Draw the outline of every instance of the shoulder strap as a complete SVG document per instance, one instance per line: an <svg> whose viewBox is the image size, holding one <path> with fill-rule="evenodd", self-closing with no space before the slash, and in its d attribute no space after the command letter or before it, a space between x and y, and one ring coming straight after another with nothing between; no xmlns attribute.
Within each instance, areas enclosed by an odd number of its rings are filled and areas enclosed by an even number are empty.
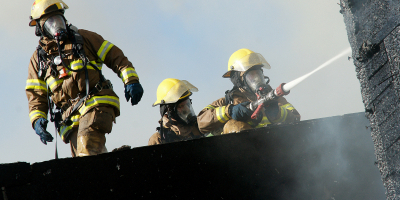
<svg viewBox="0 0 400 200"><path fill-rule="evenodd" d="M49 67L47 61L48 56L47 54L39 44L37 48L37 52L38 66L39 66L37 74L39 78L43 79L45 75L47 70ZM54 65L52 64L50 64L51 74L55 76L59 73L58 72Z"/></svg>
<svg viewBox="0 0 400 200"><path fill-rule="evenodd" d="M88 64L94 68L95 70L99 72L100 78L100 82L102 82L106 80L100 69L95 65L91 63L90 62L87 58L83 47L84 43L84 39L83 39L82 35L79 34L78 31L77 31L72 28L70 28L71 34L72 35L71 40L73 44L73 50L74 56L79 57L81 58L84 63L85 67ZM101 60L100 59L97 54L95 54L99 60Z"/></svg>
<svg viewBox="0 0 400 200"><path fill-rule="evenodd" d="M231 90L227 90L225 93L225 103L226 105L231 104L233 104L233 94L237 89L237 88L235 85Z"/></svg>

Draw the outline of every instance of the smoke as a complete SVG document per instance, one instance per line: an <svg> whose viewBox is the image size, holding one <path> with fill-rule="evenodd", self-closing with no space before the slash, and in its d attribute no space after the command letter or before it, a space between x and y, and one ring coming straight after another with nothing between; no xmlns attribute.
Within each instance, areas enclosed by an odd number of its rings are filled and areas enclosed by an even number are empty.
<svg viewBox="0 0 400 200"><path fill-rule="evenodd" d="M362 113L327 118L316 121L313 120L301 122L309 125L309 130L307 134L302 133L300 138L296 138L301 142L292 149L299 148L299 151L293 151L293 155L291 161L299 164L295 174L296 186L293 192L287 194L287 199L385 199L385 191L380 176L379 171L375 165L374 146L370 136L369 123Z"/></svg>
<svg viewBox="0 0 400 200"><path fill-rule="evenodd" d="M385 199L385 192L378 168L373 164L376 160L374 153L374 147L368 126L369 122L362 112L347 115L304 121L294 124L273 125L269 127L249 130L239 133L206 138L203 144L199 142L196 147L202 148L205 157L201 157L213 171L209 172L216 176L217 181L213 180L213 185L224 188L228 182L230 190L239 191L234 193L237 199L302 199L307 200L314 199L329 200L350 199L354 200L375 199Z"/></svg>

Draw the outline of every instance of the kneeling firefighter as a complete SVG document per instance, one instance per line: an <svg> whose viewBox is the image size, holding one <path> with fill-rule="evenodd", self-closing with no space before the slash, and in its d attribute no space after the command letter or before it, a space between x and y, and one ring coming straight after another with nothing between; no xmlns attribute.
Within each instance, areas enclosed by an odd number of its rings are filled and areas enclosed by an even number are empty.
<svg viewBox="0 0 400 200"><path fill-rule="evenodd" d="M157 128L157 132L150 137L148 145L153 145L199 138L203 136L198 129L197 118L192 106L192 102L190 98L192 92L196 92L199 90L187 81L169 78L162 81L158 87L157 92L157 100L152 106L160 105L160 110L161 118L159 122L160 126Z"/></svg>
<svg viewBox="0 0 400 200"><path fill-rule="evenodd" d="M36 134L40 136L40 140L45 144L53 140L52 135L46 130L48 121L47 114L50 110L50 120L54 122L60 136L65 143L70 143L72 156L86 156L107 152L105 145L106 139L104 134L112 132L112 124L120 113L120 100L113 90L111 82L104 77L101 70L103 63L115 72L122 80L125 86L125 96L127 101L131 100L132 105L136 105L141 99L143 90L134 67L120 49L96 33L76 28L67 22L64 16L64 11L69 7L61 0L36 0L32 6L29 26L37 27L35 33L40 38L38 47L30 59L28 76L25 89L29 105L29 117Z"/></svg>
<svg viewBox="0 0 400 200"><path fill-rule="evenodd" d="M261 108L254 112L248 109L250 102L256 101L273 90L269 84L269 78L263 75L263 69L270 69L270 66L263 56L248 49L240 49L232 54L228 63L228 71L223 76L223 78L229 78L234 85L232 89L227 91L225 97L219 99L207 106L199 113L198 118L199 129L203 133L211 133L215 135L237 132L244 130L253 128L264 127L270 124L288 123L293 122L300 121L300 115L296 109L283 97L279 97L275 100L271 100L263 104Z"/></svg>

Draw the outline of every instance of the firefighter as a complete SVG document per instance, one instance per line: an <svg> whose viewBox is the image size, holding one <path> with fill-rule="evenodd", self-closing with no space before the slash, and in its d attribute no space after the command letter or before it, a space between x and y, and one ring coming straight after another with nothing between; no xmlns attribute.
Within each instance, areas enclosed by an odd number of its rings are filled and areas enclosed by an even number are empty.
<svg viewBox="0 0 400 200"><path fill-rule="evenodd" d="M225 97L219 99L204 108L198 115L198 122L199 128L202 133L211 133L215 135L237 132L248 129L262 127L272 124L288 123L300 121L300 115L296 109L284 98L280 97L276 100L267 102L257 114L255 119L250 118L253 112L248 109L248 105L263 95L265 95L273 89L269 84L269 78L263 75L263 70L271 68L263 56L248 49L240 49L231 55L228 64L228 70L223 76L223 78L229 78L233 84L233 88L227 91Z"/></svg>
<svg viewBox="0 0 400 200"><path fill-rule="evenodd" d="M160 105L160 110L161 118L159 122L160 126L157 128L157 132L152 135L149 140L148 145L153 145L199 138L203 136L198 129L197 118L192 106L192 102L190 98L192 92L196 92L199 90L187 81L171 78L167 78L160 83L157 90L157 101L152 105L154 106Z"/></svg>
<svg viewBox="0 0 400 200"><path fill-rule="evenodd" d="M119 48L96 33L81 29L78 29L67 22L64 16L64 11L69 7L61 0L36 0L32 6L29 26L34 27L36 36L40 37L38 46L30 59L28 75L25 88L29 106L29 117L36 134L40 136L40 140L45 144L53 140L52 135L46 130L48 121L47 114L50 110L50 120L55 122L58 133L64 142L70 144L72 157L92 155L107 152L105 145L106 141L105 134L111 132L113 123L116 117L120 115L120 105L119 98L113 90L111 82L104 77L101 70L104 64L111 69L122 79L125 89L125 96L127 101L131 100L132 106L137 104L144 93L137 74L131 63Z"/></svg>

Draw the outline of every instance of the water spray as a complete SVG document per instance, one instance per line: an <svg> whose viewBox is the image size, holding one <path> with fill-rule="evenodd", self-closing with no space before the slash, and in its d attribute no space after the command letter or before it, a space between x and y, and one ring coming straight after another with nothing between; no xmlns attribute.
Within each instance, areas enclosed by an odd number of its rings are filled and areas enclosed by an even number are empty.
<svg viewBox="0 0 400 200"><path fill-rule="evenodd" d="M314 70L309 73L302 76L296 79L291 81L283 86L283 91L288 92L294 87L305 79L309 77L311 75L325 67L329 65L341 57L351 52L351 48L350 47L348 48L336 56L327 61Z"/></svg>
<svg viewBox="0 0 400 200"><path fill-rule="evenodd" d="M257 115L264 103L282 96L286 95L290 93L290 90L310 76L320 70L331 64L338 59L349 53L351 53L351 49L350 47L348 48L329 60L324 63L312 71L296 79L291 81L288 83L283 83L278 86L275 90L273 90L266 95L261 97L256 101L253 102L249 104L248 108L253 111L256 110L250 118L254 119L258 116Z"/></svg>

